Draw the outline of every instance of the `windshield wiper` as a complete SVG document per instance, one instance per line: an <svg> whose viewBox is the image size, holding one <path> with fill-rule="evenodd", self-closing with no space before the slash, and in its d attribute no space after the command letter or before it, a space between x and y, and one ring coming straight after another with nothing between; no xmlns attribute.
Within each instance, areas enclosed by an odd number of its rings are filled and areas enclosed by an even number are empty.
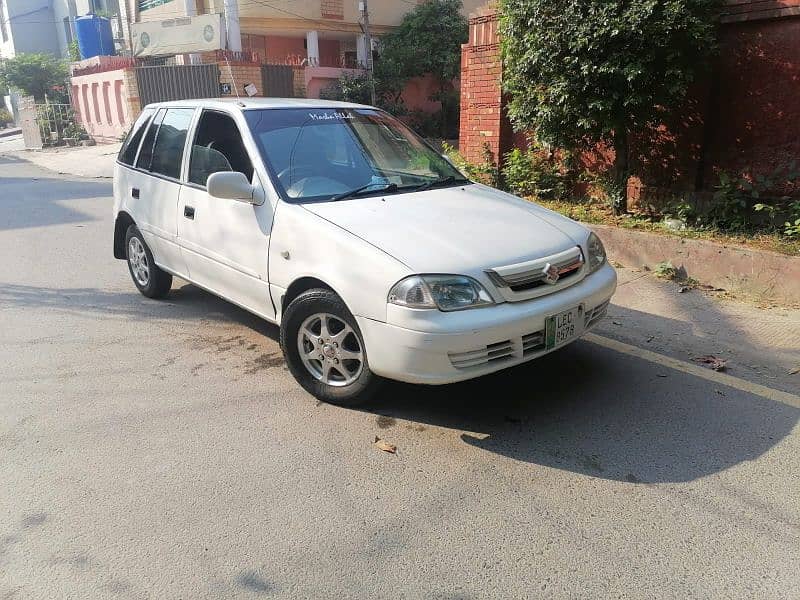
<svg viewBox="0 0 800 600"><path fill-rule="evenodd" d="M422 184L413 189L413 191L417 192L453 183L456 181L456 177L451 175L441 178L432 180Z"/></svg>
<svg viewBox="0 0 800 600"><path fill-rule="evenodd" d="M380 184L371 183L332 197L331 196L330 201L337 201L357 197L360 195L370 192L392 192L396 191L398 187L396 183Z"/></svg>

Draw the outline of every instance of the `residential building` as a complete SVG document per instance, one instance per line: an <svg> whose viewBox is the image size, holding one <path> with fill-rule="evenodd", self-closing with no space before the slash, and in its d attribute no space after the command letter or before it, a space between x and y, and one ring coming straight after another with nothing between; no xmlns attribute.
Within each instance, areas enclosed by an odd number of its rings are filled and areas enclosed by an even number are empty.
<svg viewBox="0 0 800 600"><path fill-rule="evenodd" d="M112 29L119 48L126 46L125 37L127 33L127 19L120 9L125 7L125 3L120 7L118 0L0 0L0 57L11 57L21 53L49 53L63 57L69 57L69 46L75 38L75 21L77 17L94 13L109 16L112 20Z"/></svg>
<svg viewBox="0 0 800 600"><path fill-rule="evenodd" d="M228 48L235 51L242 50L247 54L254 53L259 62L302 67L305 93L308 97L319 97L319 92L347 70L365 67L367 56L365 37L360 23L361 12L359 0L240 0L127 0L126 10L132 21L138 23L158 21L203 14L228 14ZM369 0L369 18L374 44L379 43L380 36L387 33L400 24L405 14L425 0ZM428 99L430 92L428 83L412 82L409 87L409 94L417 98L409 103L416 108L434 110ZM486 0L462 0L465 16ZM230 14L239 14L232 24Z"/></svg>
<svg viewBox="0 0 800 600"><path fill-rule="evenodd" d="M0 0L0 58L11 58L21 53L43 52L55 54L60 54L55 28L55 19L53 7L53 0Z"/></svg>

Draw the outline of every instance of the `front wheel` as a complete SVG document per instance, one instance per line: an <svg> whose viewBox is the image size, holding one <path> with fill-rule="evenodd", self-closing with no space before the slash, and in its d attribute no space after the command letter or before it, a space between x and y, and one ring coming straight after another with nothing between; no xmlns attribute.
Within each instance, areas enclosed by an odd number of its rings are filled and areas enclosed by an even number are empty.
<svg viewBox="0 0 800 600"><path fill-rule="evenodd" d="M344 406L354 406L363 404L372 398L381 381L369 368L366 349L355 319L339 296L327 289L313 289L298 296L288 307L282 321L280 337L281 345L290 371L303 388L320 400Z"/></svg>

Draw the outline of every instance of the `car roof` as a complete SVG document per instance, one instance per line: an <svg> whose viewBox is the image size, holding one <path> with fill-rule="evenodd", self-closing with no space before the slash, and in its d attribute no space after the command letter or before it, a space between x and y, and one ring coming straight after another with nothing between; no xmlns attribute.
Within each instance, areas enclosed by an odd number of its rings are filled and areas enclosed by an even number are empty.
<svg viewBox="0 0 800 600"><path fill-rule="evenodd" d="M344 102L315 99L287 98L209 98L205 99L192 99L153 103L146 105L154 108L158 107L211 108L229 108L234 107L239 110L262 109L309 108L335 108L373 108L365 105Z"/></svg>

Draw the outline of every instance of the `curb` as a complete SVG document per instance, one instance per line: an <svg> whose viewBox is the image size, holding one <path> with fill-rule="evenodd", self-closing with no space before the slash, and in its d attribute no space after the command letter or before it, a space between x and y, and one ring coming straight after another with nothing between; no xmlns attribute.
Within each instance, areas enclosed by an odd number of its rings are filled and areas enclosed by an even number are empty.
<svg viewBox="0 0 800 600"><path fill-rule="evenodd" d="M795 305L800 299L800 258L767 251L707 241L618 228L613 226L585 224L600 236L606 248L610 258L626 266L655 268L658 263L669 261L677 268L683 268L687 274L705 284L764 300L771 300Z"/></svg>
<svg viewBox="0 0 800 600"><path fill-rule="evenodd" d="M11 137L11 136L20 135L22 132L21 128L14 128L10 129L0 129L0 138Z"/></svg>

